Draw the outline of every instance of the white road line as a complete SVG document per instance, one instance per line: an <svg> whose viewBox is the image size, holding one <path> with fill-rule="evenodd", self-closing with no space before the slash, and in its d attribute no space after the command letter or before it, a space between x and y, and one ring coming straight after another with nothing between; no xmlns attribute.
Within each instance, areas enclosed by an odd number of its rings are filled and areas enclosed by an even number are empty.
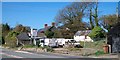
<svg viewBox="0 0 120 60"><path fill-rule="evenodd" d="M18 52L19 53L31 54L31 55L39 55L34 53L31 53L31 52L26 52L26 51L15 51L17 53ZM46 55L43 55L41 54L41 56L46 56ZM40 55L40 54L39 54Z"/></svg>
<svg viewBox="0 0 120 60"><path fill-rule="evenodd" d="M33 53L32 53L24 51L16 51L14 52L24 53L31 54L35 54Z"/></svg>
<svg viewBox="0 0 120 60"><path fill-rule="evenodd" d="M1 54L8 56L15 58L23 58L23 57L12 55L7 54L2 52L3 53L0 53Z"/></svg>

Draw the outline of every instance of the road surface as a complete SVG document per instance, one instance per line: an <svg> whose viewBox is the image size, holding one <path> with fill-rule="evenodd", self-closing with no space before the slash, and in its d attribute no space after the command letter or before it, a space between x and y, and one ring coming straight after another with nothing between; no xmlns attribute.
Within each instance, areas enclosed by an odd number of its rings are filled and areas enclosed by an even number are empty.
<svg viewBox="0 0 120 60"><path fill-rule="evenodd" d="M41 59L41 60L50 60L50 58L54 58L54 59L51 59L51 60L63 60L64 57L64 60L66 60L65 58L67 58L67 60L94 60L88 57L80 57L80 56L67 56L67 55L52 54L52 53L40 53L38 54L38 53L26 52L26 51L13 51L13 50L9 50L10 49L0 48L0 53L2 56L0 58L2 58L2 60L16 60L12 58L19 58L21 59L24 60L23 58L27 58L27 59L25 59L25 60L32 60L33 59L33 60L40 60ZM111 59L101 59L101 60L111 60ZM112 60L116 60L116 59L112 59ZM46 59L43 59L43 58L46 58ZM95 59L98 60L98 59ZM58 58L60 58L58 59ZM28 59L29 58L29 59ZM42 59L41 58L42 58ZM56 58L57 58L57 59ZM100 59L99 60L100 60Z"/></svg>
<svg viewBox="0 0 120 60"><path fill-rule="evenodd" d="M79 56L72 56L62 55L49 53L36 53L24 51L20 51L16 50L16 51L3 48L0 48L1 52L0 50L0 54L2 54L2 58L83 58Z"/></svg>

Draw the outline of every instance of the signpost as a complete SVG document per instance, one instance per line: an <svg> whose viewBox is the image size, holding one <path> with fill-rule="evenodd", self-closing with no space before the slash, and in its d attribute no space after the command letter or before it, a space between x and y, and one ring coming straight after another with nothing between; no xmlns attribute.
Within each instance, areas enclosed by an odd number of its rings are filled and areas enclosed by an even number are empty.
<svg viewBox="0 0 120 60"><path fill-rule="evenodd" d="M84 50L85 50L85 39L87 39L87 35L85 35L84 42ZM84 51L84 55L85 55L85 51Z"/></svg>
<svg viewBox="0 0 120 60"><path fill-rule="evenodd" d="M88 31L85 31L84 43L84 56L86 54L85 51L85 41L86 43L85 39L87 39L87 37L88 33L87 35ZM88 28L87 27L87 29L88 29Z"/></svg>

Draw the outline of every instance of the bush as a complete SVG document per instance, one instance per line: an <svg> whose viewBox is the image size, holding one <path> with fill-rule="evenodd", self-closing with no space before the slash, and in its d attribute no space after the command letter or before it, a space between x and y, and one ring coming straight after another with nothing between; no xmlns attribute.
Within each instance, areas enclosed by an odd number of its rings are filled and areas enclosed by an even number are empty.
<svg viewBox="0 0 120 60"><path fill-rule="evenodd" d="M84 42L80 42L81 46L82 46L85 48L91 48L96 49L102 50L103 46L105 40L98 40L100 41L90 42L85 42L85 46L86 47L84 47L84 43Z"/></svg>
<svg viewBox="0 0 120 60"><path fill-rule="evenodd" d="M96 51L95 54L97 56L104 54L104 51Z"/></svg>
<svg viewBox="0 0 120 60"><path fill-rule="evenodd" d="M17 43L16 38L17 37L6 37L5 42L6 40L6 45L11 48L13 48L17 46L16 41Z"/></svg>
<svg viewBox="0 0 120 60"><path fill-rule="evenodd" d="M51 30L55 27L53 26L51 27L47 30L45 32L45 36L46 34L47 38L53 38L55 33Z"/></svg>
<svg viewBox="0 0 120 60"><path fill-rule="evenodd" d="M10 31L6 37L5 36L5 40L6 46L7 46L11 48L13 48L17 46L16 42L17 43L16 35L17 37L18 33L13 31L11 31L11 33Z"/></svg>
<svg viewBox="0 0 120 60"><path fill-rule="evenodd" d="M104 36L105 32L101 27L97 26L95 27L94 27L92 31L89 35L93 40L101 40L99 39L106 37Z"/></svg>

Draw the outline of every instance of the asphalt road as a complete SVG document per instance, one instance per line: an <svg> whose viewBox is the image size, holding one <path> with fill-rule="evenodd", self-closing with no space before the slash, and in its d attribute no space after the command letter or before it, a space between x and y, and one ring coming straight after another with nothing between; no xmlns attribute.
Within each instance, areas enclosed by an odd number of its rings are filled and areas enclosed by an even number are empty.
<svg viewBox="0 0 120 60"><path fill-rule="evenodd" d="M0 58L2 58L2 60L20 60L21 59L22 60L119 60L117 59L109 59L107 58L108 59L98 58L100 59L96 58L83 57L77 56L71 56L63 55L48 53L35 53L31 52L19 51L15 51L3 48L0 48L0 53L2 56ZM19 59L18 59L18 58L19 58Z"/></svg>
<svg viewBox="0 0 120 60"><path fill-rule="evenodd" d="M2 58L80 58L80 56L72 56L62 55L49 53L39 53L31 52L21 51L17 51L9 50L4 48L0 48L1 51L0 52L2 54ZM82 58L82 57L81 56L81 58Z"/></svg>

